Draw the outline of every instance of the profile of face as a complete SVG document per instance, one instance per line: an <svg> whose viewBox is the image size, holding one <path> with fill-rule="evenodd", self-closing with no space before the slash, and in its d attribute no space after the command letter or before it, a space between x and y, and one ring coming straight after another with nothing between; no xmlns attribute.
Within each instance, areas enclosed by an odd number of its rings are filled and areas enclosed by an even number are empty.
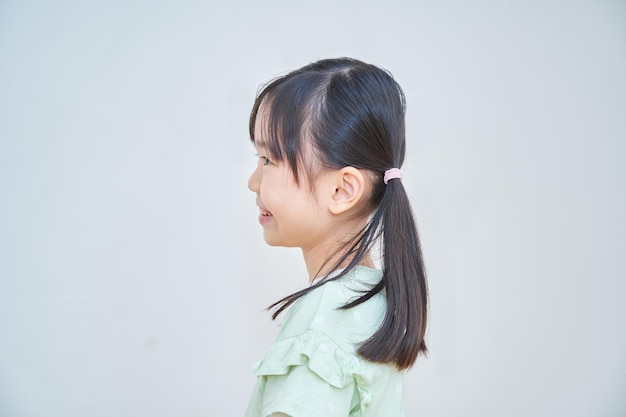
<svg viewBox="0 0 626 417"><path fill-rule="evenodd" d="M316 193L319 184L312 184L312 187L296 183L293 173L285 161L274 161L268 151L265 133L262 128L263 123L257 123L255 129L255 145L258 156L257 166L250 177L248 183L249 189L257 194L256 201L260 211L259 222L262 226L265 242L272 246L299 247L305 249L316 246L327 234L328 217L323 209L321 196ZM264 111L260 111L258 118L264 117ZM319 177L316 182L320 181Z"/></svg>
<svg viewBox="0 0 626 417"><path fill-rule="evenodd" d="M270 154L267 144L266 133L263 128L264 123L255 123L254 142L258 156L257 165L248 182L248 188L256 194L256 203L260 210L259 222L263 228L264 239L270 246L298 247L307 253L315 248L332 250L341 241L352 235L351 230L360 230L368 216L362 213L370 187L363 172L352 167L332 169L313 168L316 163L308 163L309 171L306 178L302 178L297 183L292 170L286 161L275 161ZM311 162L313 152L310 148L304 151L304 157ZM261 122L265 115L262 107L257 117Z"/></svg>

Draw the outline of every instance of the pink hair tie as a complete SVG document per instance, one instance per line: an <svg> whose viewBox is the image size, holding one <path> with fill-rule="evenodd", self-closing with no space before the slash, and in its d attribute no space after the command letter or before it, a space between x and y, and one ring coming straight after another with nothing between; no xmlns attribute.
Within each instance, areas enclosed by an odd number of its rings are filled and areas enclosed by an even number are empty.
<svg viewBox="0 0 626 417"><path fill-rule="evenodd" d="M392 168L384 172L384 183L387 184L390 180L395 179L403 179L402 174L400 169L398 168Z"/></svg>

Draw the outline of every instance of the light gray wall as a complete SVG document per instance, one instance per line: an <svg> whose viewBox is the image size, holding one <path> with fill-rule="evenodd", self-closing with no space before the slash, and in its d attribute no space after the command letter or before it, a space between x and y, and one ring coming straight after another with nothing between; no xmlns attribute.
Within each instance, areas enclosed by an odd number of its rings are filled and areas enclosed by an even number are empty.
<svg viewBox="0 0 626 417"><path fill-rule="evenodd" d="M277 75L323 57L351 56L389 68L407 92L409 146L404 173L421 229L431 288L430 354L408 374L407 416L589 416L626 416L626 269L624 265L626 144L626 7L623 1L333 2L156 2L16 1L0 1L0 417L109 416L241 416L255 380L249 368L265 352L277 330L262 308L305 283L305 272L297 251L264 246L253 196L245 186L255 161L247 137L247 116L258 86Z"/></svg>

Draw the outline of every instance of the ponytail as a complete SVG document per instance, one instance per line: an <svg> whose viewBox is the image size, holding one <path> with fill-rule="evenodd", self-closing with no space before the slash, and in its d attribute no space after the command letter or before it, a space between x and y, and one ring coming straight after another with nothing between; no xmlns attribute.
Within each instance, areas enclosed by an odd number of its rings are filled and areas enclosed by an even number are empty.
<svg viewBox="0 0 626 417"><path fill-rule="evenodd" d="M383 259L383 276L381 281L386 293L387 307L385 316L379 329L359 347L358 353L372 362L393 363L398 369L404 369L413 365L419 353L426 353L427 349L424 339L427 320L427 285L419 238L409 201L401 181L392 180L387 185L380 205ZM351 307L359 303L353 303L345 308Z"/></svg>

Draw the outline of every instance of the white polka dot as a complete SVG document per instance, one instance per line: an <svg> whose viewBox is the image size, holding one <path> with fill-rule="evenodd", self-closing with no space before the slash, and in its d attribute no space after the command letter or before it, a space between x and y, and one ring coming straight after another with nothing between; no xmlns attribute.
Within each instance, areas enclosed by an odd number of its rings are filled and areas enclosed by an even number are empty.
<svg viewBox="0 0 626 417"><path fill-rule="evenodd" d="M358 321L359 320L361 319L361 315L360 312L356 311L353 311L352 315L353 315L354 320Z"/></svg>
<svg viewBox="0 0 626 417"><path fill-rule="evenodd" d="M401 383L399 383L395 385L396 392L401 393L403 389L403 387Z"/></svg>
<svg viewBox="0 0 626 417"><path fill-rule="evenodd" d="M327 352L329 348L327 344L323 343L322 343L318 346L318 350L320 350L322 352Z"/></svg>
<svg viewBox="0 0 626 417"><path fill-rule="evenodd" d="M325 320L323 316L317 316L316 318L315 316L314 323L317 324L323 324Z"/></svg>

